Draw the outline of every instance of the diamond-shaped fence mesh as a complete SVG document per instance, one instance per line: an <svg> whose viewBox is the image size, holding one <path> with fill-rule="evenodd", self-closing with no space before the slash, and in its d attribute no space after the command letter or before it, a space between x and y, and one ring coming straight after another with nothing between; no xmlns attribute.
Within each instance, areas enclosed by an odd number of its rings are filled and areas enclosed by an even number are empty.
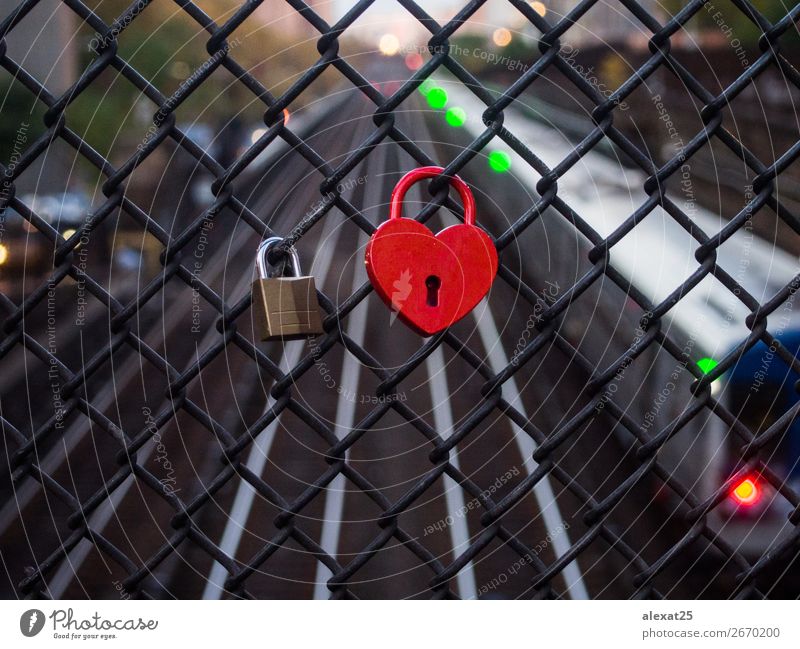
<svg viewBox="0 0 800 649"><path fill-rule="evenodd" d="M0 36L3 97L0 408L4 445L0 535L5 597L424 597L441 598L798 597L800 530L799 324L792 303L799 282L797 234L800 76L795 66L799 7L780 2L612 0L438 3L168 0L133 1L29 0L3 9ZM434 164L468 181L478 201L478 223L495 241L501 266L488 298L463 320L427 340L409 331L377 298L364 272L364 246L387 214L390 191L404 171ZM268 235L283 239L269 259L278 265L293 246L316 283L325 333L309 341L260 341L253 319L250 288L257 244ZM464 217L457 195L441 176L410 191L404 215L437 230Z"/></svg>

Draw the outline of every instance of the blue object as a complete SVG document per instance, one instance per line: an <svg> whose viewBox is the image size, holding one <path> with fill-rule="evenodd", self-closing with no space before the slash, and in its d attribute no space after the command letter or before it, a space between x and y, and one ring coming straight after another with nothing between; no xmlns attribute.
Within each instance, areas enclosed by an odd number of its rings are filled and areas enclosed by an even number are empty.
<svg viewBox="0 0 800 649"><path fill-rule="evenodd" d="M800 395L795 388L795 384L800 380L800 375L785 362L775 350L760 341L746 352L728 374L727 379L734 392L739 390L756 393L762 390L768 390L770 394L778 394L775 404L781 415L800 401ZM788 431L788 457L780 458L786 462L786 467L792 477L800 478L800 417L796 417ZM800 330L792 329L773 336L797 359L800 355Z"/></svg>

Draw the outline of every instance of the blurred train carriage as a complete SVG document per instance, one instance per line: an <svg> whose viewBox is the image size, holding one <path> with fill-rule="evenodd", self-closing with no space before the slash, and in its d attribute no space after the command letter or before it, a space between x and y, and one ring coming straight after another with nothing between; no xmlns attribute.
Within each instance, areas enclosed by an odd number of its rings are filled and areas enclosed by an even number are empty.
<svg viewBox="0 0 800 649"><path fill-rule="evenodd" d="M712 391L725 407L735 414L739 422L757 436L781 420L785 422L759 451L758 456L766 462L780 485L786 483L796 489L800 484L800 421L790 413L800 400L795 386L800 376L777 354L775 346L759 341L739 358L733 367L713 384ZM723 537L746 554L760 555L790 532L793 527L787 518L793 507L759 471L758 467L739 460L747 442L731 431L729 426L717 420L699 432L709 435L705 463L713 471L709 482L712 489L727 484L727 499L724 506L716 510L715 521L723 532ZM800 319L795 308L779 315L775 337L786 350L796 358L800 352ZM693 468L701 473L705 468L699 463Z"/></svg>
<svg viewBox="0 0 800 649"><path fill-rule="evenodd" d="M690 388L696 376L709 372L753 333L744 323L751 310L710 273L691 290L683 293L662 319L661 329L681 352L674 356L660 346L650 346L611 383L616 394L606 394L639 425L640 440L655 440L660 464L691 490L700 504L726 488L725 504L713 509L708 519L724 540L746 554L756 557L794 528L786 516L792 507L759 472L736 461L747 441L715 414L707 411L676 432L660 437L694 402ZM695 255L700 243L658 205L609 249L609 264L654 306L662 303L701 266ZM760 340L726 373L712 383L712 394L754 434L764 431L800 401L794 384L800 378L776 353ZM644 173L594 151L584 156L580 164L559 180L559 196L606 240L631 214L647 202ZM601 372L615 363L644 332L639 325L643 308L608 281L606 287L579 297L569 296L561 330ZM716 264L762 305L798 276L797 258L756 235L750 220L715 250ZM531 286L541 286L547 277L561 286L572 286L593 267L588 263L590 244L576 238L575 230L554 212L524 233L519 247L526 245L525 237L547 242L547 253L517 261ZM572 145L566 132L507 111L504 125L528 141L537 142L543 161L553 167L568 156ZM800 481L800 422L793 421L757 454L775 471L778 479L796 487ZM793 296L768 317L768 329L796 358L800 350L800 311ZM686 207L696 225L710 238L720 232L729 221L693 202ZM512 153L513 167L521 171L506 193L520 192L520 183L532 189L540 178ZM610 434L628 450L641 447L623 425L611 425ZM477 114L482 109L459 89L447 86L461 103ZM578 264L574 256L554 252L578 249ZM500 210L512 209L499 199Z"/></svg>
<svg viewBox="0 0 800 649"><path fill-rule="evenodd" d="M709 410L672 435L671 427L694 405L690 387L695 379L686 369L689 362L704 375L739 348L752 332L745 324L750 310L712 275L707 276L668 311L662 323L665 333L683 350L678 359L659 348L648 369L647 398L631 399L638 420L650 439L657 439L659 462L684 484L689 485L698 501L704 504L714 496L723 497L722 507L712 508L708 521L722 539L745 554L756 558L791 532L794 527L787 518L793 506L777 492L774 483L797 486L800 481L800 423L789 413L800 400L795 386L800 377L772 347L760 341L735 359L732 367L711 384L711 395L736 417L736 422L727 422ZM625 258L612 256L612 261L628 271L634 284L658 304L699 265L693 256L699 244L658 208L649 226L663 237L660 250L648 244L646 235L637 250L629 249ZM717 250L716 263L762 305L796 277L796 259L755 236L749 228L734 235ZM768 330L795 359L800 352L800 313L792 296L768 317ZM735 430L738 421L757 436L783 417L785 425L755 454L774 471L771 481L759 472L759 464L741 460L748 440ZM724 224L720 218L698 208L694 219L707 234L716 234Z"/></svg>

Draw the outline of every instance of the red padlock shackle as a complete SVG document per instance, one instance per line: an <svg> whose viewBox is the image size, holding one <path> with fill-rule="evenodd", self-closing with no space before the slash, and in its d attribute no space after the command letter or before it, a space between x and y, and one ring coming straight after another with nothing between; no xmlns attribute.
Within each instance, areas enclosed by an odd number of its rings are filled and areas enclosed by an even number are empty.
<svg viewBox="0 0 800 649"><path fill-rule="evenodd" d="M414 184L421 180L438 176L444 172L444 168L437 166L428 166L414 169L405 174L399 181L392 192L390 202L390 212L389 219L400 219L402 215L402 209L403 199L408 189ZM475 212L476 208L474 197L469 187L458 175L448 177L451 184L457 189L463 203L465 224L475 226Z"/></svg>

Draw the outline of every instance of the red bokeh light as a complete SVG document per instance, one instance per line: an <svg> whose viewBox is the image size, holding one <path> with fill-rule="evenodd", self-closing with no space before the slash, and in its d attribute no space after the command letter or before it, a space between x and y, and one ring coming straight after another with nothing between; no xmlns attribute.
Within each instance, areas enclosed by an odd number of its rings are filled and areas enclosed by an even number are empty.
<svg viewBox="0 0 800 649"><path fill-rule="evenodd" d="M413 71L418 70L423 64L423 58L419 53L415 52L410 52L405 58L405 63L408 68Z"/></svg>
<svg viewBox="0 0 800 649"><path fill-rule="evenodd" d="M730 492L730 496L738 505L747 506L753 506L760 500L762 492L755 478L753 477L746 477L734 486Z"/></svg>

